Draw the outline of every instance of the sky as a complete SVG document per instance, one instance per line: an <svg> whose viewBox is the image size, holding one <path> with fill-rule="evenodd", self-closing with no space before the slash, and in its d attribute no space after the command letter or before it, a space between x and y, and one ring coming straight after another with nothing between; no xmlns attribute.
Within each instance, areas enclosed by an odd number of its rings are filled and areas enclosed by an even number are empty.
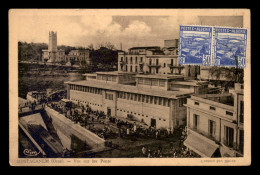
<svg viewBox="0 0 260 175"><path fill-rule="evenodd" d="M79 16L45 16L30 16L20 16L18 22L17 28L18 38L19 41L41 43L48 43L48 35L49 31L57 31L58 45L65 45L79 47L88 47L89 44L93 44L95 48L99 43L109 42L113 43L117 49L120 49L120 43L122 43L122 49L127 50L132 47L149 46L159 46L163 48L164 40L175 39L179 39L179 25L211 25L237 27L243 27L243 16L161 16L108 16L110 15L103 16L99 15Z"/></svg>

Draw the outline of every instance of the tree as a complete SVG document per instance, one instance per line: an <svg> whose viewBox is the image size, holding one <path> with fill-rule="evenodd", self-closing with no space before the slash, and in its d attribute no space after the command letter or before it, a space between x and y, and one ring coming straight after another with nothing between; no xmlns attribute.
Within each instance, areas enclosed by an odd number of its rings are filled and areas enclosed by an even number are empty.
<svg viewBox="0 0 260 175"><path fill-rule="evenodd" d="M94 50L94 46L91 42L91 44L89 44L87 48L91 50Z"/></svg>
<svg viewBox="0 0 260 175"><path fill-rule="evenodd" d="M106 43L102 42L97 44L97 49L106 48L110 50L115 50L116 49L114 45L110 42L104 42Z"/></svg>

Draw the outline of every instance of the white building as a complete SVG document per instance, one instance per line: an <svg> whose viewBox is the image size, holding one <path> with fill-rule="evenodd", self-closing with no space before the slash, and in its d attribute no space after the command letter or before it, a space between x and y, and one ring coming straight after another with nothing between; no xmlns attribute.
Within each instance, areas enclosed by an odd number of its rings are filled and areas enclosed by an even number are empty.
<svg viewBox="0 0 260 175"><path fill-rule="evenodd" d="M188 147L203 157L239 157L243 156L244 142L244 129L243 125L244 121L244 98L243 85L239 84L235 84L235 89L226 94L213 94L195 95L188 99L186 104L187 110L187 128L188 134L187 138L183 144Z"/></svg>

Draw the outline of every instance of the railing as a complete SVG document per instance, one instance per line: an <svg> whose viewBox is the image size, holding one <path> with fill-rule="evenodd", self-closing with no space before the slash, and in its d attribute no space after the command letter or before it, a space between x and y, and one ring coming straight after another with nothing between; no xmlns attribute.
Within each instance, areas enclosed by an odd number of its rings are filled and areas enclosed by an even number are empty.
<svg viewBox="0 0 260 175"><path fill-rule="evenodd" d="M149 63L148 66L153 67L161 67L161 65L157 64Z"/></svg>
<svg viewBox="0 0 260 175"><path fill-rule="evenodd" d="M178 65L169 64L167 65L171 68L184 68L184 66Z"/></svg>

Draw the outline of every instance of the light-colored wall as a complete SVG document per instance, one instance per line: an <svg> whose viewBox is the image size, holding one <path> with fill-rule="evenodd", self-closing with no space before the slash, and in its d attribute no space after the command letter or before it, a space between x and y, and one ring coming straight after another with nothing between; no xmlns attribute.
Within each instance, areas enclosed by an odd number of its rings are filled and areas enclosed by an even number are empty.
<svg viewBox="0 0 260 175"><path fill-rule="evenodd" d="M199 129L194 131L203 135L204 134L206 138L207 137L209 136L209 120L215 121L216 125L215 137L213 138L217 141L220 142L220 152L222 156L228 155L231 156L236 156L237 151L233 149L228 147L224 144L225 142L225 127L229 127L234 129L233 141L234 145L239 144L239 137L238 133L239 129L238 129L236 120L237 118L236 112L234 112L236 110L236 104L233 108L232 106L228 107L225 105L203 99L199 98L192 99L193 97L192 98L187 100L187 127L189 128L193 128L194 126L194 116L195 114L199 116L199 120L198 128ZM226 115L226 111L228 108L228 111L234 111L233 117ZM213 106L216 108L216 112L209 109L209 106ZM195 101L199 102L199 106L194 104Z"/></svg>
<svg viewBox="0 0 260 175"><path fill-rule="evenodd" d="M117 112L117 116L123 117L127 118L127 114L129 114L133 113L131 114L139 120L143 119L146 124L150 125L151 119L152 118L156 119L156 124L157 128L162 128L160 127L166 128L170 127L169 124L170 107L163 106L150 104L129 100L123 99L119 99L118 97L117 104ZM128 110L130 112L128 113L127 113ZM126 112L124 112L125 109ZM161 120L158 119L160 118Z"/></svg>

